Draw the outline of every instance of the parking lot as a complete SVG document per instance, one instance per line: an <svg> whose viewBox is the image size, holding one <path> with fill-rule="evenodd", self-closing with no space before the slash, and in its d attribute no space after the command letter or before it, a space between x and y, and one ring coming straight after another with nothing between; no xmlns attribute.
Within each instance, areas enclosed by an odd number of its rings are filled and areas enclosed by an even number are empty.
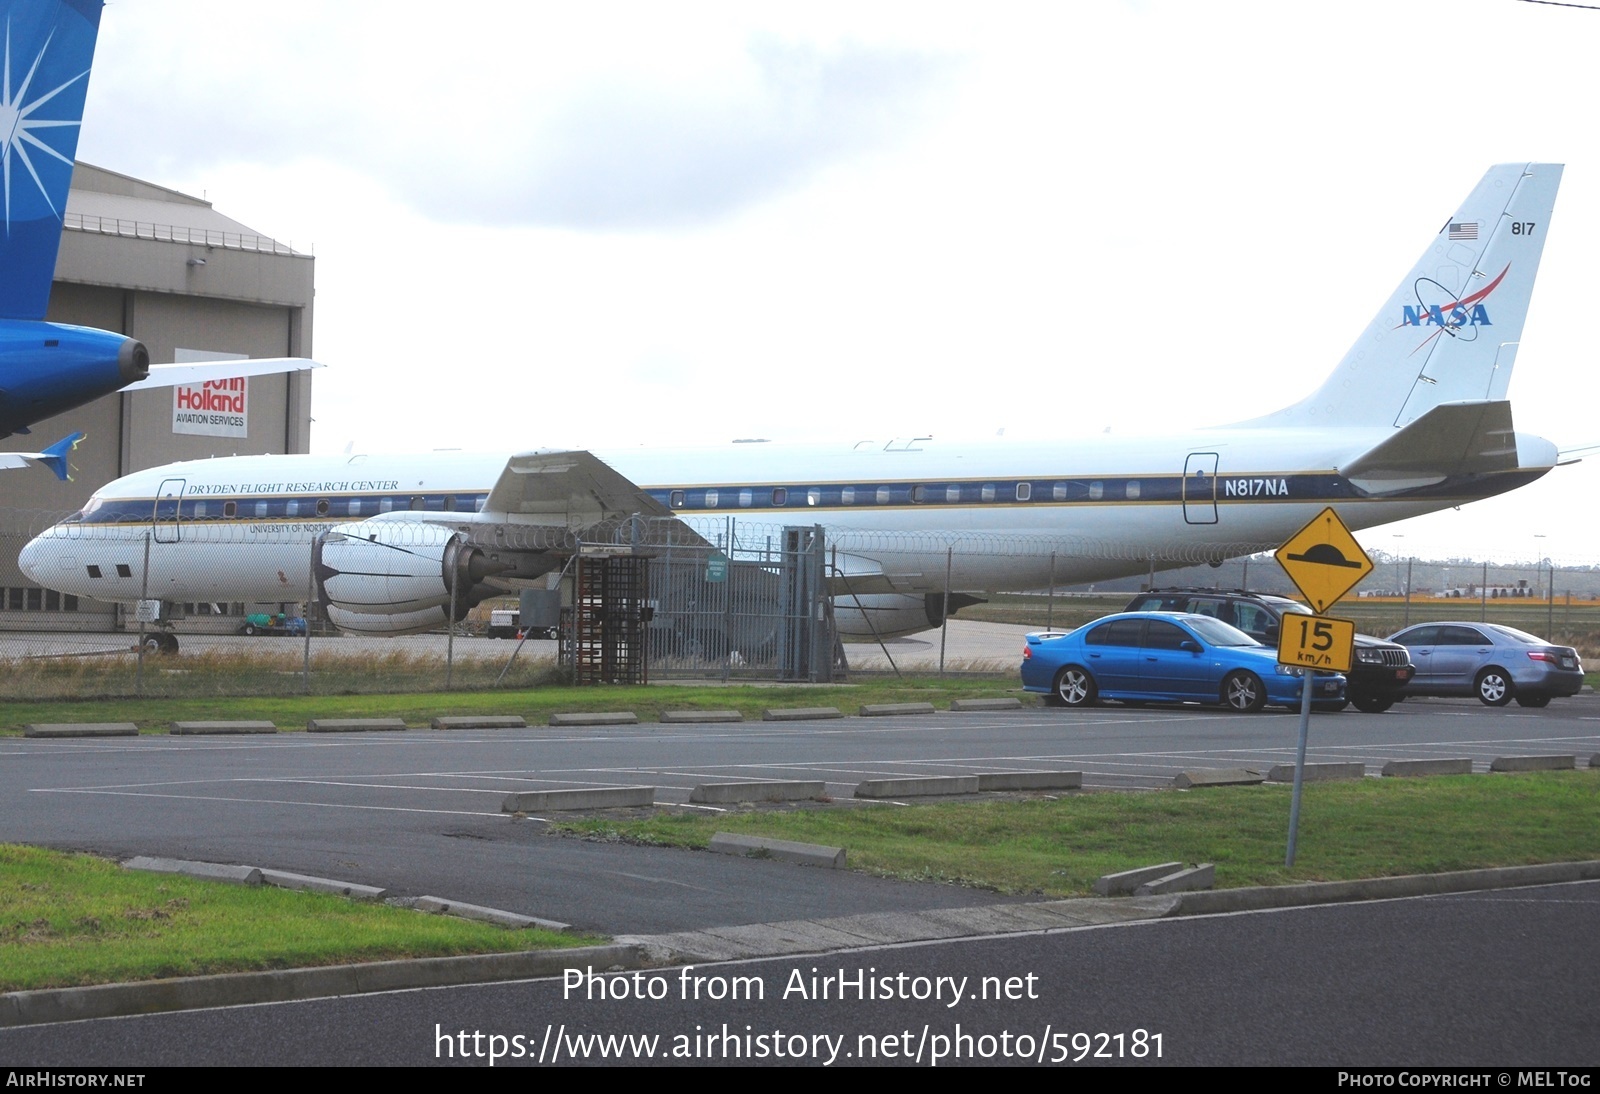
<svg viewBox="0 0 1600 1094"><path fill-rule="evenodd" d="M1235 715L1216 710L1099 708L1075 713L1032 706L1021 711L799 722L384 733L207 738L157 736L59 741L11 738L0 743L0 795L11 840L118 855L151 854L268 866L485 903L611 932L678 929L933 902L971 902L972 891L909 885L741 862L733 874L717 856L554 838L499 811L509 791L649 785L668 807L716 809L686 804L692 787L705 782L820 778L838 807L864 807L851 797L860 780L1013 771L1082 770L1085 791L1146 790L1167 786L1180 770L1292 763L1298 719L1290 714ZM1491 710L1471 701L1410 701L1383 715L1321 714L1311 721L1310 762L1361 762L1373 776L1391 759L1468 757L1481 773L1496 756L1568 754L1582 767L1600 750L1600 703L1583 697L1538 710Z"/></svg>

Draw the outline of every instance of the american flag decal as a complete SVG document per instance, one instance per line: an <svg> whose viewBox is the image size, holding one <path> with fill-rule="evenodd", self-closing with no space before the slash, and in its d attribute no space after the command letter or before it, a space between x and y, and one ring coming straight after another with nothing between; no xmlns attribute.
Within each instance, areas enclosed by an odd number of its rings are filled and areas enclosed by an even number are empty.
<svg viewBox="0 0 1600 1094"><path fill-rule="evenodd" d="M1478 240L1478 230L1479 226L1477 222L1451 222L1448 226L1448 240Z"/></svg>

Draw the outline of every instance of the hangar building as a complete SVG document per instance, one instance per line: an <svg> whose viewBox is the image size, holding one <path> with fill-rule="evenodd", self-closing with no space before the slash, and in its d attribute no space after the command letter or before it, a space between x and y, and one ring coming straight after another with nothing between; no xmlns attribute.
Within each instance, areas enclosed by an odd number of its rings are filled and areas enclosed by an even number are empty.
<svg viewBox="0 0 1600 1094"><path fill-rule="evenodd" d="M75 168L47 319L123 333L145 343L153 363L213 358L311 356L314 259L217 212L208 201L79 162ZM0 439L0 450L36 451L77 430L87 435L71 457L73 481L62 482L42 467L0 473L0 629L105 629L116 620L113 606L43 591L17 570L16 555L31 534L81 507L96 489L119 476L161 464L218 455L308 452L311 372L243 380L244 418L219 427L183 413L181 388L112 395L35 425L31 435ZM215 606L199 605L190 610L205 613Z"/></svg>

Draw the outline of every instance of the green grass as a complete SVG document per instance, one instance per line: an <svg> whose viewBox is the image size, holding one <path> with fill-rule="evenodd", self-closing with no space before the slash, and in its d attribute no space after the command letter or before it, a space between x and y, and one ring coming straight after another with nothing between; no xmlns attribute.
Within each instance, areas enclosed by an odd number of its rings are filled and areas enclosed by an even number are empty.
<svg viewBox="0 0 1600 1094"><path fill-rule="evenodd" d="M702 848L716 830L846 846L851 867L897 878L951 882L1013 893L1061 897L1086 896L1098 875L1164 861L1215 862L1218 888L1360 878L1600 858L1600 772L1349 781L1306 786L1296 868L1283 868L1290 792L1271 786L1154 793L1100 793L1041 800L728 813L714 817L662 813L644 821L584 820L557 826L570 835ZM0 844L0 991L390 959L545 948L594 941L532 931L518 932L327 896L125 871L98 858Z"/></svg>
<svg viewBox="0 0 1600 1094"><path fill-rule="evenodd" d="M765 708L791 706L834 706L853 714L861 704L924 701L946 708L951 699L1022 695L1015 673L993 678L876 677L845 685L672 685L585 687L559 686L477 692L422 692L409 694L234 697L202 694L187 698L91 699L7 702L0 716L0 734L17 734L29 723L132 721L145 730L166 732L170 722L180 720L272 720L283 729L303 728L310 717L403 717L411 724L424 725L434 716L478 714L517 714L534 724L547 722L550 713L633 710L645 721L658 720L662 710L739 709L747 719L759 719Z"/></svg>
<svg viewBox="0 0 1600 1094"><path fill-rule="evenodd" d="M1265 786L1154 793L1092 793L1045 800L745 812L716 816L663 814L639 822L592 820L564 823L559 829L586 836L703 848L714 831L725 831L846 847L850 867L886 876L944 881L1007 892L1063 897L1087 895L1099 875L1167 861L1216 863L1218 888L1360 878L1600 858L1600 773L1581 772L1412 779L1366 779L1306 786L1294 870L1283 867L1291 795L1287 787Z"/></svg>
<svg viewBox="0 0 1600 1094"><path fill-rule="evenodd" d="M0 989L6 991L403 958L503 952L583 945L595 940L538 930L516 931L398 908L269 887L256 888L129 871L99 858L0 844Z"/></svg>

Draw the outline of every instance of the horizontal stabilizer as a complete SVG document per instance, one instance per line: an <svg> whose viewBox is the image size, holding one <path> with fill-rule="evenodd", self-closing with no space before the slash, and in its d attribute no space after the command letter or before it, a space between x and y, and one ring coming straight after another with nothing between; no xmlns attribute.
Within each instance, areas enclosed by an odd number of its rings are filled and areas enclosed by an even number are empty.
<svg viewBox="0 0 1600 1094"><path fill-rule="evenodd" d="M485 502L484 513L522 517L526 523L559 524L575 530L606 521L637 515L645 517L671 517L673 512L588 451L523 452L510 458Z"/></svg>
<svg viewBox="0 0 1600 1094"><path fill-rule="evenodd" d="M204 362L151 365L147 379L125 386L122 391L138 391L186 385L198 385L206 382L315 369L324 367L321 363L308 358L256 358Z"/></svg>
<svg viewBox="0 0 1600 1094"><path fill-rule="evenodd" d="M1600 454L1600 443L1592 442L1584 444L1560 448L1557 460L1558 465L1566 465L1580 462L1584 459Z"/></svg>
<svg viewBox="0 0 1600 1094"><path fill-rule="evenodd" d="M67 457L85 437L84 432L76 432L38 453L0 453L0 470L10 470L21 469L34 464L45 466L64 482L70 479Z"/></svg>
<svg viewBox="0 0 1600 1094"><path fill-rule="evenodd" d="M1516 438L1509 401L1442 404L1431 409L1370 450L1338 470L1355 485L1373 494L1431 485L1453 475L1480 474L1516 469L1518 465Z"/></svg>

